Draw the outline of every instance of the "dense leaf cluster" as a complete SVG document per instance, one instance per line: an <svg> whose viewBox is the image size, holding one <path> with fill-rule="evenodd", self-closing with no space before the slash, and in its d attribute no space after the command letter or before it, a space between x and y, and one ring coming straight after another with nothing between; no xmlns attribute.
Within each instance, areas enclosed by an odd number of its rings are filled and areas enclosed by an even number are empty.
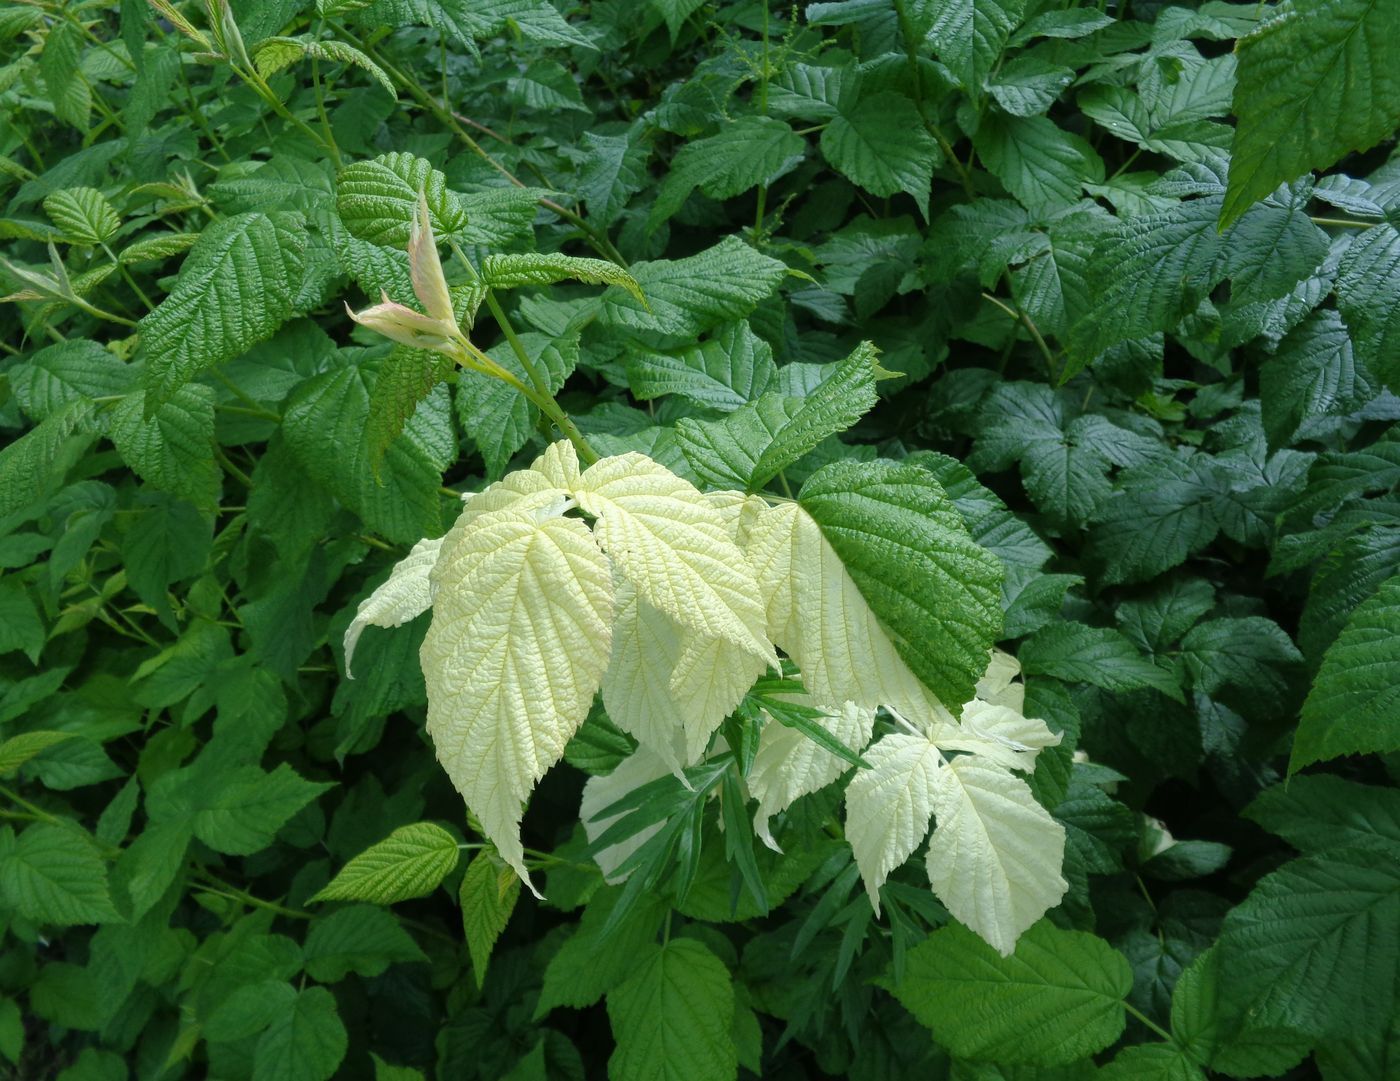
<svg viewBox="0 0 1400 1081"><path fill-rule="evenodd" d="M1392 0L1083 4L1053 0L836 0L789 8L759 0L210 0L10 4L0 19L0 785L0 1059L15 1077L244 1079L922 1077L975 1081L1288 1076L1363 1081L1395 1076L1400 1051L1400 368L1400 14ZM957 813L930 796L912 844L933 847L866 893L844 790L912 740L893 713L837 731L774 670L727 712L711 757L671 774L644 761L604 693L529 803L522 836L539 903L462 807L425 731L424 603L362 633L347 680L343 642L361 604L420 539L441 537L468 494L527 464L571 426L604 456L641 452L699 489L759 493L808 515L854 589L899 653L897 661L957 710L992 639L1020 659L1025 711L1060 737L986 783L1026 788L1064 842L1063 901L1004 951L982 940L977 888L948 849ZM408 254L420 196L443 251L454 315L487 360L472 370L357 328L344 310L418 293ZM767 771L773 733L825 761L818 791L786 797Z"/></svg>

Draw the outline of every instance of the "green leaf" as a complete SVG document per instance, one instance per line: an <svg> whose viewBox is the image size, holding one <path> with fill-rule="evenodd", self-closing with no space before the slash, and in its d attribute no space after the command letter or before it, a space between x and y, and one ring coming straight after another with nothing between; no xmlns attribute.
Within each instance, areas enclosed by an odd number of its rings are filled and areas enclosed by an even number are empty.
<svg viewBox="0 0 1400 1081"><path fill-rule="evenodd" d="M40 924L53 925L93 924L118 919L110 897L105 862L90 837L78 827L40 822L30 825L16 838L8 826L0 831L0 898L5 906Z"/></svg>
<svg viewBox="0 0 1400 1081"><path fill-rule="evenodd" d="M13 1064L18 1064L23 1051L25 1040L24 1022L18 1004L11 998L0 999L0 1053Z"/></svg>
<svg viewBox="0 0 1400 1081"><path fill-rule="evenodd" d="M46 628L33 599L21 579L11 576L0 578L0 655L13 651L22 651L36 663L47 639Z"/></svg>
<svg viewBox="0 0 1400 1081"><path fill-rule="evenodd" d="M464 932L471 957L474 976L478 987L484 984L492 951L497 940L509 921L520 892L521 880L499 856L492 845L479 850L468 866L458 891Z"/></svg>
<svg viewBox="0 0 1400 1081"><path fill-rule="evenodd" d="M880 461L864 464L847 461L825 466L805 482L799 496L800 505L816 522L913 673L944 702L963 703L973 698L973 687L986 668L986 655L1000 629L1000 560L973 542L958 512L931 474L921 467Z"/></svg>
<svg viewBox="0 0 1400 1081"><path fill-rule="evenodd" d="M1092 627L1076 622L1064 622L1044 627L1023 643L1017 655L1027 675L1045 675L1071 682L1084 682L1110 691L1123 692L1144 689L1154 689L1178 701L1184 699L1176 676L1141 655L1131 641L1122 634L1109 628Z"/></svg>
<svg viewBox="0 0 1400 1081"><path fill-rule="evenodd" d="M1104 1049L1117 1039L1125 1025L1123 1000L1132 986L1132 972L1126 960L1101 939L1083 932L1062 931L1042 920L1022 936L1013 955L1004 958L973 933L956 924L937 930L907 954L904 975L892 988L895 995L954 1055L1003 1063L1051 1066L1068 1064Z"/></svg>
<svg viewBox="0 0 1400 1081"><path fill-rule="evenodd" d="M154 235L137 240L123 248L118 254L119 261L124 265L153 261L162 261L168 257L186 252L199 238L199 233L165 233Z"/></svg>
<svg viewBox="0 0 1400 1081"><path fill-rule="evenodd" d="M1193 687L1206 694L1214 694L1226 685L1234 686L1251 695L1260 695L1276 702L1286 689L1286 671L1302 661L1302 656L1286 633L1274 621L1258 616L1213 619L1197 625L1181 641L1181 655Z"/></svg>
<svg viewBox="0 0 1400 1081"><path fill-rule="evenodd" d="M306 970L313 978L324 983L338 982L351 973L370 978L380 975L394 962L428 961L427 956L393 916L384 909L367 905L351 905L317 918L312 924L303 948Z"/></svg>
<svg viewBox="0 0 1400 1081"><path fill-rule="evenodd" d="M87 80L80 70L82 55L81 32L77 24L61 21L55 23L45 36L39 62L39 67L55 116L83 132L88 130L92 101L92 93Z"/></svg>
<svg viewBox="0 0 1400 1081"><path fill-rule="evenodd" d="M549 284L568 279L594 284L621 286L645 305L645 299L637 282L624 268L604 260L569 256L556 253L529 252L512 254L491 254L483 261L481 273L486 285L495 289Z"/></svg>
<svg viewBox="0 0 1400 1081"><path fill-rule="evenodd" d="M754 492L829 437L847 429L877 403L875 384L883 369L879 368L873 343L864 342L804 398L785 397L773 390L721 419L707 422L684 417L675 425L680 448L701 480L722 487L736 487Z"/></svg>
<svg viewBox="0 0 1400 1081"><path fill-rule="evenodd" d="M772 182L789 171L801 160L806 144L784 121L765 116L745 116L724 126L717 135L687 143L676 153L660 186L648 220L653 228L674 215L697 186L712 199L723 200L733 198L754 187Z"/></svg>
<svg viewBox="0 0 1400 1081"><path fill-rule="evenodd" d="M1101 1081L1205 1081L1205 1075L1187 1054L1173 1044L1160 1043L1138 1045L1126 1048L1096 1075Z"/></svg>
<svg viewBox="0 0 1400 1081"><path fill-rule="evenodd" d="M182 265L176 284L166 299L142 319L140 327L147 364L144 383L151 392L150 407L166 402L199 371L224 363L271 336L296 310L303 282L307 234L301 214L250 212L219 219L203 232Z"/></svg>
<svg viewBox="0 0 1400 1081"><path fill-rule="evenodd" d="M1220 198L1210 197L1185 201L1167 211L1120 220L1095 247L1089 276L1090 293L1097 302L1071 330L1071 360L1060 379L1065 380L1112 345L1173 328L1224 275L1219 265L1221 242L1216 226Z"/></svg>
<svg viewBox="0 0 1400 1081"><path fill-rule="evenodd" d="M1323 854L1337 847L1371 847L1379 851L1400 851L1400 789L1361 784L1328 774L1304 774L1266 789L1243 811L1244 816L1283 838L1306 854Z"/></svg>
<svg viewBox="0 0 1400 1081"><path fill-rule="evenodd" d="M123 398L112 412L110 437L131 470L154 486L190 501L200 508L211 509L217 505L222 475L214 456L215 417L213 392L202 384L177 387L147 415L147 410L155 396L151 391L137 391Z"/></svg>
<svg viewBox="0 0 1400 1081"><path fill-rule="evenodd" d="M1219 940L1222 1005L1227 1013L1247 1014L1252 1027L1291 1029L1312 1036L1350 1036L1379 1028L1393 1018L1396 1008L1397 972L1400 968L1400 860L1379 858L1371 848L1337 848L1325 854L1296 860L1262 879L1246 900L1227 915Z"/></svg>
<svg viewBox="0 0 1400 1081"><path fill-rule="evenodd" d="M1328 236L1309 218L1308 209L1314 186L1309 181L1282 187L1246 211L1232 228L1221 252L1223 269L1231 278L1231 302L1249 303L1281 297L1314 272L1328 255Z"/></svg>
<svg viewBox="0 0 1400 1081"><path fill-rule="evenodd" d="M1254 202L1309 170L1328 168L1348 152L1366 150L1391 135L1400 123L1400 13L1384 0L1296 0L1238 42L1239 64L1232 111L1238 119L1226 199L1221 214L1222 228L1237 219Z"/></svg>
<svg viewBox="0 0 1400 1081"><path fill-rule="evenodd" d="M252 1081L324 1081L333 1076L344 1058L349 1038L338 1013L334 996L326 988L313 987L295 992L294 1000L276 1014L273 1022L259 1038L253 1053Z"/></svg>
<svg viewBox="0 0 1400 1081"><path fill-rule="evenodd" d="M336 184L336 205L341 221L356 238L382 247L404 249L408 244L420 190L426 195L432 229L440 239L459 232L468 224L468 214L460 196L448 188L444 174L424 159L408 153L394 152L369 160L352 163L339 173Z"/></svg>
<svg viewBox="0 0 1400 1081"><path fill-rule="evenodd" d="M420 404L452 371L454 366L450 358L433 351L397 346L379 366L370 395L366 436L370 463L377 477L384 457L390 447L401 435Z"/></svg>
<svg viewBox="0 0 1400 1081"><path fill-rule="evenodd" d="M1051 120L1042 116L1020 117L994 113L983 119L972 141L989 170L1031 213L1041 215L1072 206L1080 200L1084 183L1101 183L1105 174L1103 161L1085 140L1061 129Z"/></svg>
<svg viewBox="0 0 1400 1081"><path fill-rule="evenodd" d="M641 190L647 183L646 163L647 151L628 134L607 135L587 130L582 137L582 146L588 155L579 170L576 188L587 204L589 219L602 227L609 227L616 221L632 195Z"/></svg>
<svg viewBox="0 0 1400 1081"><path fill-rule="evenodd" d="M1224 486L1209 462L1202 456L1195 459L1166 459L1127 471L1121 478L1123 488L1099 507L1089 542L1089 551L1103 566L1103 580L1109 584L1143 581L1180 563L1215 539L1220 527L1218 505Z"/></svg>
<svg viewBox="0 0 1400 1081"><path fill-rule="evenodd" d="M1278 1076L1305 1058L1313 1043L1292 1030L1252 1025L1247 1017L1230 1016L1222 1007L1221 996L1222 975L1221 951L1216 945L1202 953L1180 976L1173 992L1171 1010L1171 1026L1174 1039L1195 1061L1232 1076Z"/></svg>
<svg viewBox="0 0 1400 1081"><path fill-rule="evenodd" d="M754 333L746 321L724 325L703 343L671 354L648 350L632 352L627 359L628 382L634 397L647 401L674 393L701 407L731 413L757 398L775 382L777 374L771 347Z"/></svg>
<svg viewBox="0 0 1400 1081"><path fill-rule="evenodd" d="M713 247L689 258L638 263L631 270L647 301L646 306L621 286L613 286L602 296L604 322L630 330L655 332L672 337L693 339L710 327L744 318L779 285L788 272L784 263L755 251L735 236L729 236Z"/></svg>
<svg viewBox="0 0 1400 1081"><path fill-rule="evenodd" d="M459 855L456 838L434 823L421 822L394 830L389 836L352 858L311 900L362 900L377 904L389 904L426 895L434 891L442 881L456 866Z"/></svg>
<svg viewBox="0 0 1400 1081"><path fill-rule="evenodd" d="M988 80L987 89L999 105L1012 116L1027 117L1045 113L1076 77L1073 69L1054 64L1033 55L1019 56L1002 66L998 72Z"/></svg>
<svg viewBox="0 0 1400 1081"><path fill-rule="evenodd" d="M45 498L60 481L75 456L75 447L68 441L77 431L81 433L77 442L92 437L86 430L95 407L89 399L78 399L69 402L29 431L0 449L0 516L5 516Z"/></svg>
<svg viewBox="0 0 1400 1081"><path fill-rule="evenodd" d="M1400 231L1389 224L1379 224L1370 228L1352 241L1339 266L1336 287L1338 308L1352 335L1358 357L1378 377L1392 387L1400 384L1400 363L1395 359L1400 353Z"/></svg>
<svg viewBox="0 0 1400 1081"><path fill-rule="evenodd" d="M254 764L234 768L206 759L187 769L168 773L151 787L146 806L153 822L189 821L196 837L217 851L231 855L252 855L271 844L276 833L305 805L332 786L307 781L284 762L268 773Z"/></svg>
<svg viewBox="0 0 1400 1081"><path fill-rule="evenodd" d="M590 1006L628 979L647 956L646 951L655 941L665 915L665 906L656 896L644 896L604 935L621 894L620 889L604 889L596 894L584 910L577 928L546 965L536 1017L542 1017L557 1005L579 1009Z"/></svg>
<svg viewBox="0 0 1400 1081"><path fill-rule="evenodd" d="M609 1076L617 1081L649 1081L654 1078L685 1078L689 1081L732 1081L737 1072L737 1053L731 1033L735 996L728 969L711 951L695 939L673 938L662 946L653 946L643 964L625 983L608 993L608 1013L617 1046L609 1062Z"/></svg>
<svg viewBox="0 0 1400 1081"><path fill-rule="evenodd" d="M1400 1021L1393 1021L1387 1029L1365 1033L1354 1039L1327 1043L1317 1049L1316 1061L1323 1077L1328 1081L1371 1081L1375 1078L1393 1077L1400 1060Z"/></svg>
<svg viewBox="0 0 1400 1081"><path fill-rule="evenodd" d="M1325 655L1322 666L1304 705L1289 764L1290 774L1311 763L1350 754L1400 750L1400 574L1386 580L1374 596L1357 607L1338 638Z"/></svg>
<svg viewBox="0 0 1400 1081"><path fill-rule="evenodd" d="M492 248L503 248L533 238L532 225L539 211L539 201L550 196L549 192L541 189L508 187L489 189L460 197L460 204L466 216L466 224L462 227L460 235L463 242L470 245L480 245Z"/></svg>
<svg viewBox="0 0 1400 1081"><path fill-rule="evenodd" d="M87 245L102 245L112 239L120 228L120 218L102 193L94 188L81 187L61 189L44 198L44 209L69 242Z"/></svg>
<svg viewBox="0 0 1400 1081"><path fill-rule="evenodd" d="M550 60L535 60L523 72L507 81L511 100L535 111L576 111L591 115L591 110L584 104L575 76L561 64Z"/></svg>
<svg viewBox="0 0 1400 1081"><path fill-rule="evenodd" d="M371 529L403 545L441 532L440 488L442 472L456 457L445 388L436 388L406 423L404 432L388 447L375 478L367 435L374 370L369 363L351 362L301 383L289 398L283 415L283 431L288 445L307 474L362 517Z"/></svg>
<svg viewBox="0 0 1400 1081"><path fill-rule="evenodd" d="M861 97L853 107L842 110L823 130L820 141L822 153L835 168L853 182L878 196L890 196L901 192L910 195L926 219L933 168L943 157L936 141L928 132L915 104L903 95L888 91Z"/></svg>
<svg viewBox="0 0 1400 1081"><path fill-rule="evenodd" d="M288 67L303 57L308 57L353 65L367 72L394 99L397 95L392 82L382 68L360 50L346 43L332 39L321 40L281 37L270 37L260 43L253 58L259 74L266 78Z"/></svg>
<svg viewBox="0 0 1400 1081"><path fill-rule="evenodd" d="M74 737L77 733L49 730L35 730L14 735L0 743L0 776L7 776L18 770L20 766L49 748Z"/></svg>
<svg viewBox="0 0 1400 1081"><path fill-rule="evenodd" d="M11 388L24 411L37 420L44 420L72 403L88 398L119 396L130 390L135 378L134 370L97 342L85 339L75 339L47 346L8 369Z"/></svg>
<svg viewBox="0 0 1400 1081"><path fill-rule="evenodd" d="M1307 422L1324 417L1340 417L1353 413L1375 397L1379 389L1365 367L1357 361L1349 333L1336 312L1329 310L1315 311L1285 337L1273 357L1259 367L1260 396L1264 428L1271 446L1287 445Z"/></svg>
<svg viewBox="0 0 1400 1081"><path fill-rule="evenodd" d="M540 412L514 388L498 379L465 371L459 378L457 404L462 428L473 439L485 460L488 478L498 478L504 474L512 457L526 445L539 423ZM557 339L547 335L525 332L517 337L552 393L557 393L577 365L579 345L576 337ZM490 357L523 382L529 382L525 372L509 343L503 342L487 351Z"/></svg>
<svg viewBox="0 0 1400 1081"><path fill-rule="evenodd" d="M1025 8L1024 0L931 0L918 6L926 9L927 40L937 56L953 73L965 90L973 94L981 93L984 81L994 68L1012 32L1020 22Z"/></svg>

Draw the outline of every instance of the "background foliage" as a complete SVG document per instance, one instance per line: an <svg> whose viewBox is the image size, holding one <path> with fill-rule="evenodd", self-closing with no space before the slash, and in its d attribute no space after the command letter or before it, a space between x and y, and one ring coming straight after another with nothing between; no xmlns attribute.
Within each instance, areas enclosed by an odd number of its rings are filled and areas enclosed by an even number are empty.
<svg viewBox="0 0 1400 1081"><path fill-rule="evenodd" d="M1400 11L1388 0L1078 6L1049 0L848 0L789 10L755 2L482 0L244 0L227 8L94 2L13 4L0 11L0 235L11 303L0 309L0 774L0 1054L16 1077L147 1078L672 1077L1090 1079L1286 1076L1368 1081L1400 1072L1400 691L1400 401L1400 158ZM613 769L630 745L599 710L533 799L524 833L547 900L517 902L518 883L479 842L426 742L417 649L427 622L365 634L348 682L339 641L357 605L416 539L441 533L459 496L533 455L544 439L532 407L476 377L354 331L340 302L410 296L403 248L420 186L440 232L468 258L539 249L628 263L647 294L523 281L477 321L474 339L509 368L505 316L589 438L608 453L637 448L705 485L730 484L764 391L830 408L834 363L871 338L895 377L784 473L785 484L834 459L912 458L937 473L975 535L1006 565L1004 638L1027 672L1027 706L1065 736L1038 764L1032 787L1068 832L1066 901L1002 960L933 901L917 861L890 879L875 920L825 791L781 817L782 857L753 846L746 820L674 785L669 806L703 844L644 897L604 885L575 821L583 777ZM454 297L469 320L483 297L465 284Z"/></svg>

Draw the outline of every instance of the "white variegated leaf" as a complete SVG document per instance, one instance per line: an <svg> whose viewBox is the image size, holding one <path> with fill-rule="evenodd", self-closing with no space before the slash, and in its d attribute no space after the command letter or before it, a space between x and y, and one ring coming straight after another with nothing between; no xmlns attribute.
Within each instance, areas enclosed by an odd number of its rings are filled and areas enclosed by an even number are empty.
<svg viewBox="0 0 1400 1081"><path fill-rule="evenodd" d="M757 586L745 555L734 542L721 514L690 484L642 454L630 453L601 460L585 470L573 488L582 509L597 519L593 532L619 572L635 586L643 599L698 635L723 638L776 667L777 657L767 639Z"/></svg>
<svg viewBox="0 0 1400 1081"><path fill-rule="evenodd" d="M613 572L583 520L561 516L566 495L544 481L544 487L510 500L490 489L471 501L445 541L432 577L434 615L421 652L428 693L428 728L441 764L504 858L528 884L518 830L524 802L538 780L562 755L565 745L586 716L609 659L613 609Z"/></svg>
<svg viewBox="0 0 1400 1081"><path fill-rule="evenodd" d="M810 695L820 706L836 708L849 700L866 709L887 705L919 723L953 719L904 662L815 520L796 503L787 502L771 506L756 496L745 507L743 526L744 546L754 568L766 606L768 632L774 642L799 664Z"/></svg>
<svg viewBox="0 0 1400 1081"><path fill-rule="evenodd" d="M1064 827L1037 803L1025 782L999 767L972 756L962 756L933 773L932 801L936 822L927 857L928 874L935 893L952 914L1005 956L1012 954L1018 937L1061 899L1068 886L1061 873L1065 839Z"/></svg>
<svg viewBox="0 0 1400 1081"><path fill-rule="evenodd" d="M871 768L857 771L846 791L846 834L874 909L879 912L879 889L890 873L909 858L925 838L934 809L934 790L944 760L937 746L926 737L897 733L884 736L863 754Z"/></svg>
<svg viewBox="0 0 1400 1081"><path fill-rule="evenodd" d="M599 813L634 790L666 774L670 767L656 755L643 746L625 759L610 773L604 776L593 776L585 783L580 808L580 819L590 843L622 816L599 817ZM604 849L596 854L595 861L609 884L615 884L623 879L614 876L616 869L651 837L666 825L661 822L644 828L630 838Z"/></svg>
<svg viewBox="0 0 1400 1081"><path fill-rule="evenodd" d="M366 626L372 625L385 628L397 627L415 618L430 607L431 597L429 580L431 570L437 561L444 537L420 540L405 558L395 565L388 579L360 604L344 636L345 665L347 678L352 678L351 662L358 640Z"/></svg>
<svg viewBox="0 0 1400 1081"><path fill-rule="evenodd" d="M796 729L769 720L761 732L758 749L748 777L749 790L760 802L754 818L754 832L771 848L780 851L769 830L769 820L803 796L817 791L839 778L851 766ZM872 734L876 712L849 702L816 721L842 743L858 752L864 749Z"/></svg>

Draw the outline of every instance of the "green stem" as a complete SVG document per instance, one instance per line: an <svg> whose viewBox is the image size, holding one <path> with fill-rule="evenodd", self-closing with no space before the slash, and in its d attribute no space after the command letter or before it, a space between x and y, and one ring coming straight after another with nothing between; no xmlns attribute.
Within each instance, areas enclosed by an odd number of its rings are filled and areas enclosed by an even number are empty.
<svg viewBox="0 0 1400 1081"><path fill-rule="evenodd" d="M337 165L340 161L340 154L332 132L330 123L325 106L323 87L319 72L319 59L313 55L311 62L311 73L317 110L325 140L333 150Z"/></svg>
<svg viewBox="0 0 1400 1081"><path fill-rule="evenodd" d="M225 374L217 368L212 368L211 372L217 380L223 384L234 396L244 403L248 410L249 414L278 422L282 419L281 415L268 409L236 384Z"/></svg>
<svg viewBox="0 0 1400 1081"><path fill-rule="evenodd" d="M552 393L545 380L532 360L495 296L493 291L488 288L484 298L491 313L536 392L543 397L553 397Z"/></svg>
<svg viewBox="0 0 1400 1081"><path fill-rule="evenodd" d="M64 820L47 812L26 800L6 787L0 786L0 795L14 803L41 821L53 824L63 824Z"/></svg>
<svg viewBox="0 0 1400 1081"><path fill-rule="evenodd" d="M1108 179L1108 183L1111 183L1130 168L1142 153L1141 148L1133 151L1130 155L1114 172Z"/></svg>
<svg viewBox="0 0 1400 1081"><path fill-rule="evenodd" d="M1373 227L1382 222L1367 222L1345 219L1322 217L1309 217L1315 225L1365 229Z"/></svg>
<svg viewBox="0 0 1400 1081"><path fill-rule="evenodd" d="M202 869L195 869L195 876L210 884L203 886L197 886L198 889L252 906L264 909L291 918L308 920L313 918L313 914L264 900L246 892Z"/></svg>
<svg viewBox="0 0 1400 1081"><path fill-rule="evenodd" d="M330 155L333 159L338 170L342 163L338 148L333 141L328 141L306 123L296 116L284 105L264 79L253 69L245 70L236 64L230 64L232 69L246 85L253 89L274 113L301 131Z"/></svg>
<svg viewBox="0 0 1400 1081"><path fill-rule="evenodd" d="M101 244L101 248L117 269L121 277L136 294L148 311L153 310L155 305L136 282L126 267L108 245L105 242Z"/></svg>
<svg viewBox="0 0 1400 1081"><path fill-rule="evenodd" d="M1171 1033L1164 1029L1153 1021L1130 1003L1123 1001L1123 1007L1127 1013L1141 1022L1144 1026L1167 1042L1175 1045L1175 1041Z"/></svg>
<svg viewBox="0 0 1400 1081"><path fill-rule="evenodd" d="M251 478L229 458L221 446L216 443L214 449L216 457L225 470L233 476L246 488L252 488Z"/></svg>
<svg viewBox="0 0 1400 1081"><path fill-rule="evenodd" d="M101 309L76 296L72 296L65 299L82 310L98 318L131 328L136 328L138 323L125 317Z"/></svg>
<svg viewBox="0 0 1400 1081"><path fill-rule="evenodd" d="M1047 363L1047 368L1052 378L1057 378L1054 356L1034 323L1013 298L1010 306L997 297L984 291L982 297L992 303L1010 317L1026 328Z"/></svg>

